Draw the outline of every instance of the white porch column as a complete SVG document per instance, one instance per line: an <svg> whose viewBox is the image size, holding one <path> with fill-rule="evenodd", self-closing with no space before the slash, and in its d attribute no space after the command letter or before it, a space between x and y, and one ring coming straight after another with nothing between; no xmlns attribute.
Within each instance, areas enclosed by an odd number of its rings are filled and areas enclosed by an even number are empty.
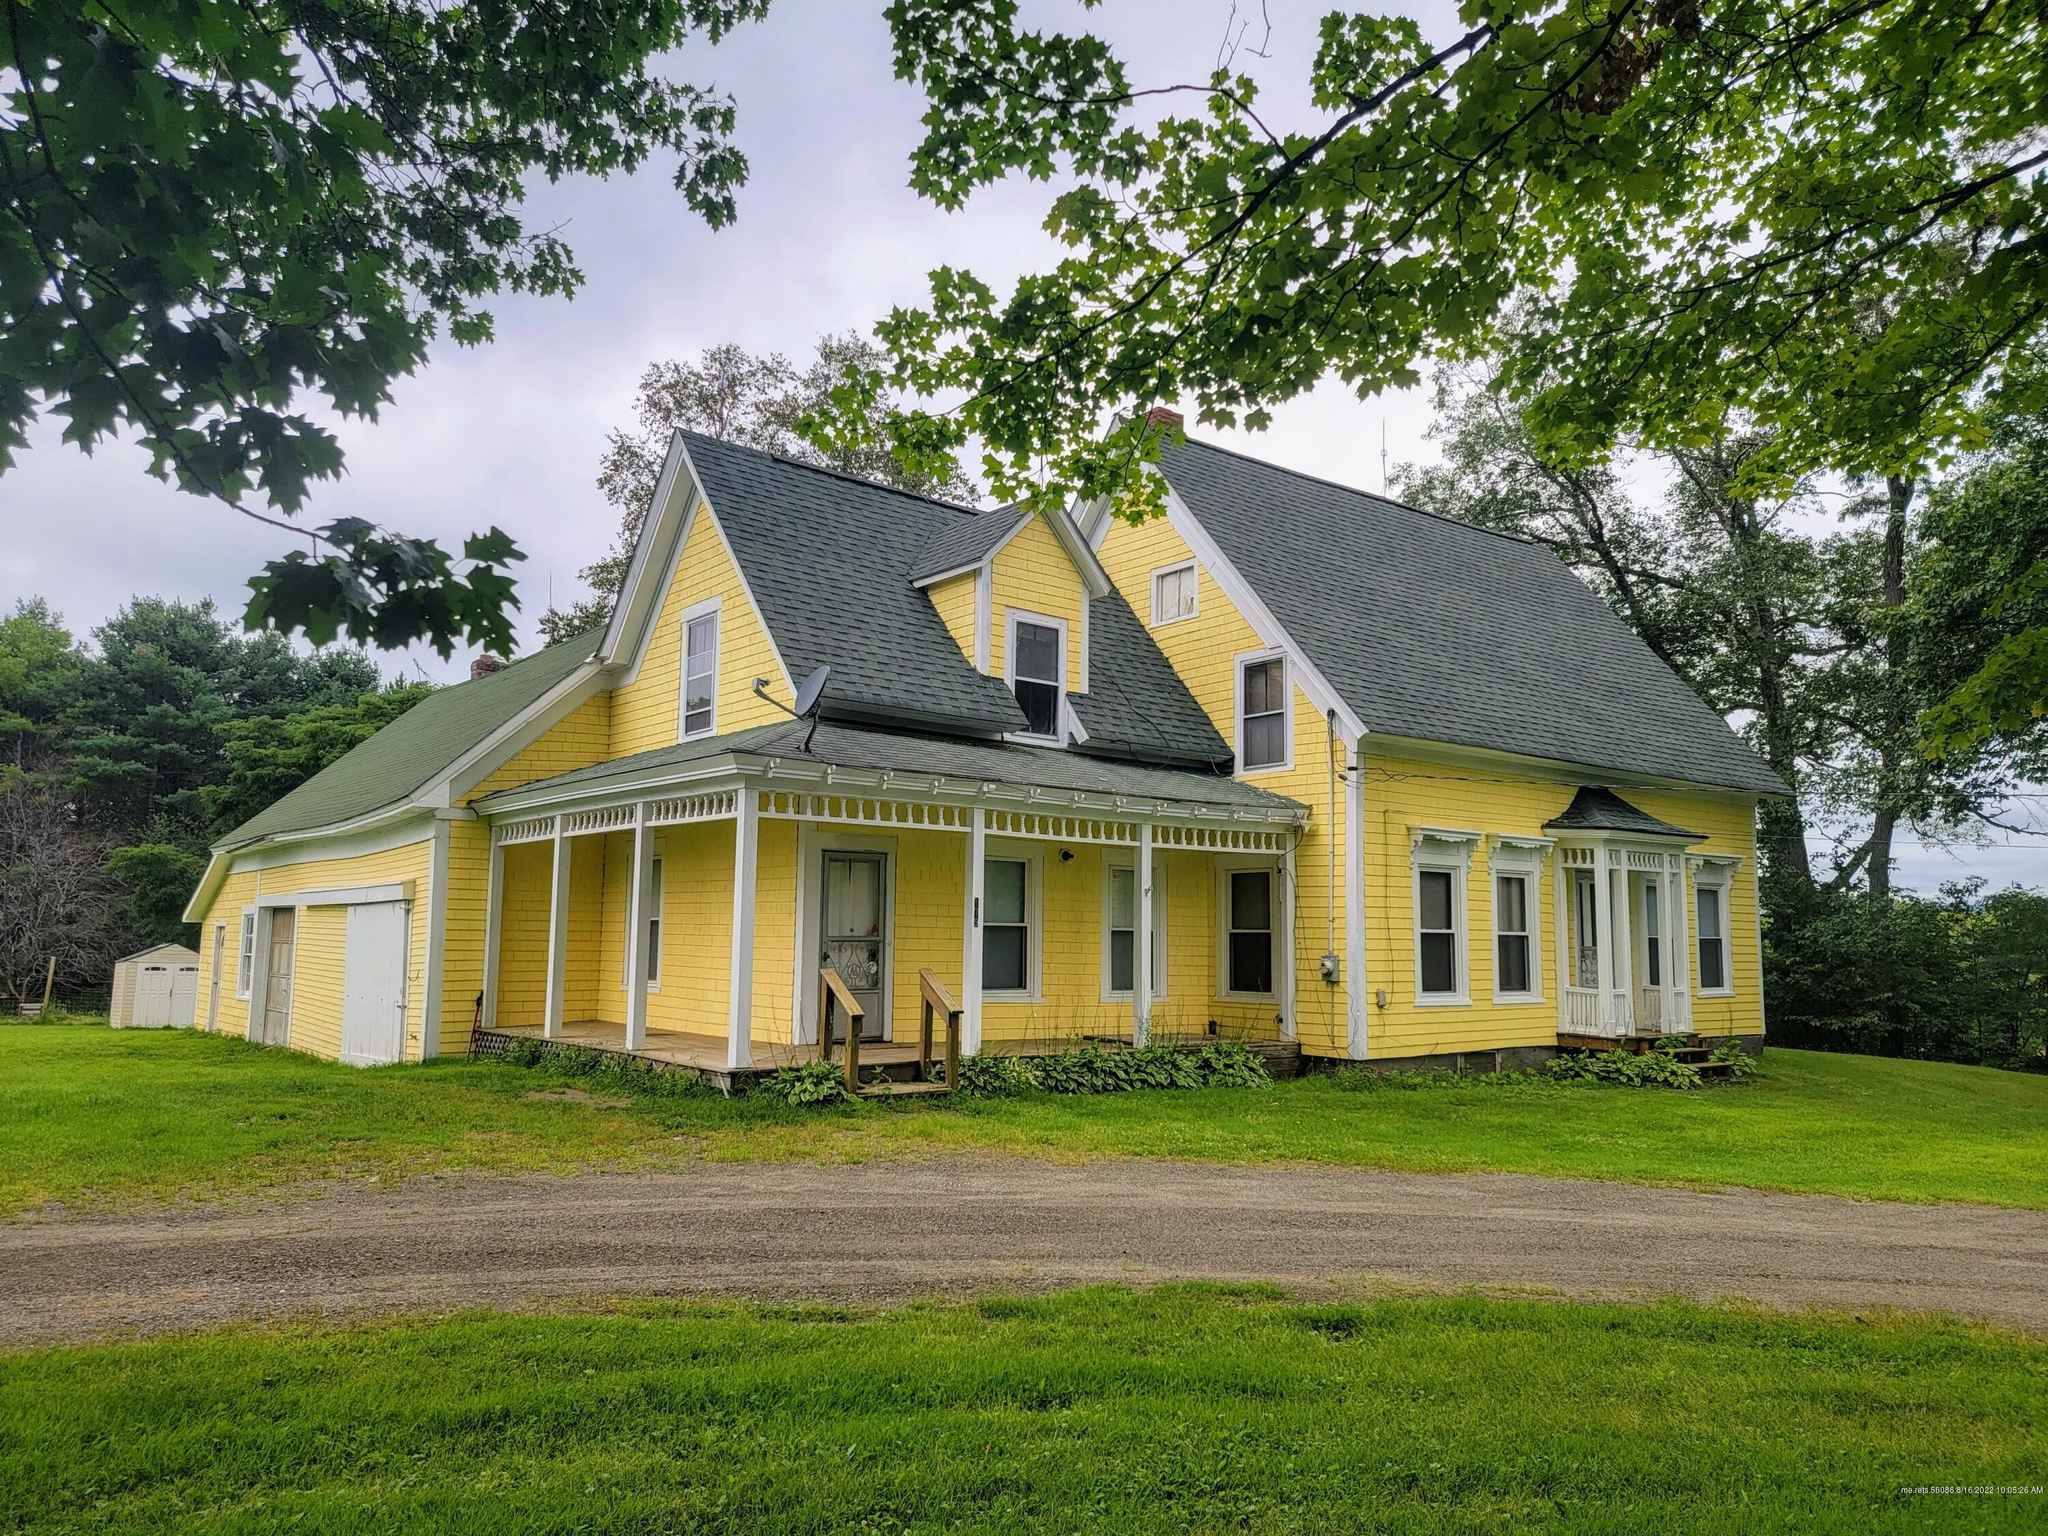
<svg viewBox="0 0 2048 1536"><path fill-rule="evenodd" d="M646 930L648 918L646 900L651 877L652 835L646 824L646 806L643 801L634 806L631 864L627 886L625 952L627 991L626 1049L630 1051L644 1050L646 1043L647 980Z"/></svg>
<svg viewBox="0 0 2048 1536"><path fill-rule="evenodd" d="M1616 850L1614 857L1616 869L1614 878L1618 895L1614 911L1614 942L1613 967L1614 987L1619 1000L1620 1022L1632 1031L1635 1025L1636 997L1633 980L1632 918L1634 910L1631 888L1629 859L1625 851Z"/></svg>
<svg viewBox="0 0 2048 1536"><path fill-rule="evenodd" d="M1285 924L1283 940L1279 948L1281 971L1278 989L1282 1037L1290 1040L1297 1037L1296 1001L1298 989L1296 926L1296 858L1294 845L1290 843L1282 858L1280 885L1276 903L1277 915Z"/></svg>
<svg viewBox="0 0 2048 1536"><path fill-rule="evenodd" d="M566 951L570 873L573 842L563 835L561 818L556 816L552 844L549 937L543 1030L546 1037L555 1039L562 1031L567 956Z"/></svg>
<svg viewBox="0 0 2048 1536"><path fill-rule="evenodd" d="M1611 879L1611 857L1605 845L1597 845L1594 850L1595 868L1596 983L1599 993L1597 1016L1605 1030L1620 1022L1614 1018L1612 1000L1614 977L1614 932L1612 920Z"/></svg>
<svg viewBox="0 0 2048 1536"><path fill-rule="evenodd" d="M1139 823L1139 838L1135 876L1133 1028L1134 1045L1143 1046L1149 1042L1151 992L1153 988L1152 968L1153 914L1152 904L1154 849L1153 842L1154 830L1150 821Z"/></svg>
<svg viewBox="0 0 2048 1536"><path fill-rule="evenodd" d="M487 835L491 837L484 940L482 1025L486 1030L495 1028L496 1022L502 916L504 863L503 848L496 835L496 829L487 827Z"/></svg>
<svg viewBox="0 0 2048 1536"><path fill-rule="evenodd" d="M983 906L985 882L986 812L978 805L971 810L967 846L964 925L961 1054L978 1054L982 1044Z"/></svg>
<svg viewBox="0 0 2048 1536"><path fill-rule="evenodd" d="M735 818L734 904L732 920L727 1064L729 1071L751 1067L751 1012L754 974L756 892L758 859L759 791L750 782L739 789Z"/></svg>
<svg viewBox="0 0 2048 1536"><path fill-rule="evenodd" d="M1678 1023L1681 1030L1690 1031L1692 1027L1690 1008L1690 980L1693 974L1694 954L1689 928L1691 906L1687 884L1687 857L1682 851L1670 858L1671 874L1667 882L1671 890L1670 908L1671 920L1667 925L1669 954L1665 971L1674 988Z"/></svg>

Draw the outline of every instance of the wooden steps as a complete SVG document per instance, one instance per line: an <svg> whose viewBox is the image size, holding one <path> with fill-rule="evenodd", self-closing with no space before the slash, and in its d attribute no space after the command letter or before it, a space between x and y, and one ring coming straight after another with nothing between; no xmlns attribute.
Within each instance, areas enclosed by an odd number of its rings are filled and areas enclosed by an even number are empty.
<svg viewBox="0 0 2048 1536"><path fill-rule="evenodd" d="M911 1081L897 1081L890 1078L865 1084L857 1092L857 1098L886 1098L904 1096L933 1095L945 1095L951 1091L945 1082Z"/></svg>
<svg viewBox="0 0 2048 1536"><path fill-rule="evenodd" d="M1729 1076L1733 1069L1729 1062L1712 1060L1712 1051L1702 1043L1698 1034L1668 1035L1657 1032L1640 1032L1624 1036L1603 1036L1561 1033L1557 1037L1558 1048L1595 1051L1625 1050L1638 1055L1662 1048L1675 1059L1692 1066L1708 1079ZM1674 1047L1665 1047L1662 1043L1671 1040L1683 1042Z"/></svg>

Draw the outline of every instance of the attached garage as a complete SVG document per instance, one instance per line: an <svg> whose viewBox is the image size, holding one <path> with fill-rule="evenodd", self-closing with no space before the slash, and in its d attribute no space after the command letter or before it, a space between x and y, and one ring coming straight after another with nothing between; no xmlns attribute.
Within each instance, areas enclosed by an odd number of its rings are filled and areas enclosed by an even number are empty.
<svg viewBox="0 0 2048 1536"><path fill-rule="evenodd" d="M404 1053L414 892L411 880L381 885L303 890L259 897L256 947L259 973L253 978L252 1038L363 1066L398 1062Z"/></svg>
<svg viewBox="0 0 2048 1536"><path fill-rule="evenodd" d="M114 970L109 1015L109 1023L116 1028L150 1028L191 1027L194 1023L200 955L184 945L162 943L119 960Z"/></svg>

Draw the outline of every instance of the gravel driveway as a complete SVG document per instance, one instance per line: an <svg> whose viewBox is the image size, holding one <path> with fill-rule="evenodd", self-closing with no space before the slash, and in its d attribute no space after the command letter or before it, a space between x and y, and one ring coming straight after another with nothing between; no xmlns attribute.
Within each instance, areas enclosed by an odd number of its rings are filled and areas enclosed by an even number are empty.
<svg viewBox="0 0 2048 1536"><path fill-rule="evenodd" d="M1269 1280L1314 1293L1381 1284L1434 1288L1542 1289L1589 1296L1742 1297L1779 1307L1940 1309L2048 1332L2048 1214L1972 1206L1921 1206L1744 1192L1702 1193L1518 1176L1443 1176L1135 1161L1071 1166L982 1159L838 1166L706 1165L682 1173L535 1179L431 1178L390 1190L348 1188L306 1198L115 1217L45 1218L0 1227L0 1343L14 1346L208 1326L241 1319L563 1303L617 1296L734 1296L886 1302L920 1295L1191 1278Z"/></svg>

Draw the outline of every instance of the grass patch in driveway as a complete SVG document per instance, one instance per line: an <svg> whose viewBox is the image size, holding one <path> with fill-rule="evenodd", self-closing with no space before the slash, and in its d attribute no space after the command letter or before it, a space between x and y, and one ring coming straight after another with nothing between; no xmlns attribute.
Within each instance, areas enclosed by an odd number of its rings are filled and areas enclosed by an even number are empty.
<svg viewBox="0 0 2048 1536"><path fill-rule="evenodd" d="M524 1532L1049 1532L1324 1531L1623 1532L2036 1530L2048 1503L2040 1494L1920 1495L1909 1487L2031 1488L2048 1480L2038 1425L2048 1416L2048 1346L1954 1325L1897 1319L1868 1324L1675 1305L1630 1308L1448 1298L1305 1306L1253 1288L1175 1287L910 1307L892 1312L688 1305L569 1317L473 1317L341 1329L251 1329L165 1341L0 1357L0 1527L25 1533Z"/></svg>
<svg viewBox="0 0 2048 1536"><path fill-rule="evenodd" d="M502 1064L461 1062L361 1070L215 1036L54 1024L0 1027L0 1217L47 1204L106 1205L251 1192L318 1179L398 1179L436 1171L560 1173L675 1166L696 1159L793 1161L1002 1154L1073 1161L1165 1157L1243 1164L1300 1162L1430 1172L1506 1172L2048 1209L2048 1077L1931 1063L1772 1049L1761 1080L1693 1093L1525 1083L1433 1089L1365 1088L1321 1076L1259 1090L1219 1089L795 1110L766 1100L622 1091L611 1079L566 1079Z"/></svg>

